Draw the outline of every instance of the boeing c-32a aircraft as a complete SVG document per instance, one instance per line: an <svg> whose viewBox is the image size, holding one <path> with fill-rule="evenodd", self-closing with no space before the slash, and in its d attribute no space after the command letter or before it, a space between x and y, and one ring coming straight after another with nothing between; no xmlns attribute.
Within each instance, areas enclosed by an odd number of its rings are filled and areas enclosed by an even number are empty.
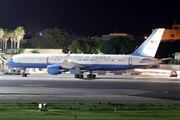
<svg viewBox="0 0 180 120"><path fill-rule="evenodd" d="M83 78L83 72L88 71L90 71L86 78L95 78L96 76L91 72L94 70L119 70L132 69L160 63L162 61L161 60L154 58L161 39L164 31L166 29L162 28L158 28L160 29L155 29L154 31L142 44L134 53L127 55L119 55L97 54L70 54L70 52L67 54L21 54L13 56L9 61L7 61L6 65L10 67L20 68L25 71L24 72L23 77L26 77L25 70L27 68L47 68L48 75L49 74L55 75L63 73L64 72L70 71L71 74L75 74L75 78Z"/></svg>

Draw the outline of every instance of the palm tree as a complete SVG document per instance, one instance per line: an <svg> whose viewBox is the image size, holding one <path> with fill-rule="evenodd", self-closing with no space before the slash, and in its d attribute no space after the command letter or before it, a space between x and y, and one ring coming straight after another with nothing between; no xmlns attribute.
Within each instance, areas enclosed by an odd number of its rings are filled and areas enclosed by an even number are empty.
<svg viewBox="0 0 180 120"><path fill-rule="evenodd" d="M15 47L15 43L14 43L16 38L14 29L13 31L12 31L9 33L10 37L11 45L11 49L13 49L13 42Z"/></svg>
<svg viewBox="0 0 180 120"><path fill-rule="evenodd" d="M7 42L10 37L10 33L9 35L10 31L7 29L5 29L4 32L3 40L4 42L4 50L8 49L7 48Z"/></svg>
<svg viewBox="0 0 180 120"><path fill-rule="evenodd" d="M0 38L2 38L4 34L4 31L1 27L0 29Z"/></svg>
<svg viewBox="0 0 180 120"><path fill-rule="evenodd" d="M3 47L3 41L4 31L1 27L0 29L0 38L1 46L1 50Z"/></svg>
<svg viewBox="0 0 180 120"><path fill-rule="evenodd" d="M17 48L15 49L14 50L14 54L19 54L24 53L24 49L22 48L18 48L20 49Z"/></svg>
<svg viewBox="0 0 180 120"><path fill-rule="evenodd" d="M6 57L1 54L0 58L1 66L3 66L1 69L3 70L1 71L4 71L4 64L6 60Z"/></svg>
<svg viewBox="0 0 180 120"><path fill-rule="evenodd" d="M25 33L24 27L20 26L16 28L15 31L16 39L18 43L17 46L18 49L20 45L20 39L21 41L24 37Z"/></svg>
<svg viewBox="0 0 180 120"><path fill-rule="evenodd" d="M39 50L35 50L35 49L30 52L32 53L40 53Z"/></svg>
<svg viewBox="0 0 180 120"><path fill-rule="evenodd" d="M84 41L84 45L85 47L83 49L84 52L88 54L97 53L99 52L97 48L99 43L101 42L101 39L97 39L93 38L93 39L89 36L86 38L85 36L83 40Z"/></svg>

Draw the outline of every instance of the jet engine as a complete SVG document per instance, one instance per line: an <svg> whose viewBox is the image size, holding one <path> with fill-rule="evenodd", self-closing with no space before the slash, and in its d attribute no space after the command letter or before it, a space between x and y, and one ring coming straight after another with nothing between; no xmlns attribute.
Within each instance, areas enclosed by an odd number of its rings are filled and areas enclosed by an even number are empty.
<svg viewBox="0 0 180 120"><path fill-rule="evenodd" d="M66 72L70 70L68 69L60 67L62 66L56 65L49 65L48 67L47 65L47 70L48 74L55 75L63 73L61 72Z"/></svg>

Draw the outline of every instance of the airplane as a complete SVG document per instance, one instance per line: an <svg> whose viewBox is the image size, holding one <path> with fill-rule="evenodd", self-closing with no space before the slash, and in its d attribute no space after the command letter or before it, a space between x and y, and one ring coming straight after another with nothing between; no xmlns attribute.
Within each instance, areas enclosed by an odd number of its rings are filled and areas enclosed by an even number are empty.
<svg viewBox="0 0 180 120"><path fill-rule="evenodd" d="M157 64L161 62L161 60L154 58L163 34L165 29L163 28L158 28L153 31L153 32L138 48L134 53L127 55L121 55L99 54L70 54L70 51L66 54L21 54L13 56L10 60L6 62L7 67L19 68L24 71L23 72L23 77L27 77L25 70L27 68L47 68L47 73L53 75L57 75L63 73L61 72L66 72L70 71L71 74L75 74L74 78L84 78L83 73L87 71L90 73L88 75L87 73L87 78L94 78L97 76L91 72L94 70L122 70L138 68L147 66Z"/></svg>

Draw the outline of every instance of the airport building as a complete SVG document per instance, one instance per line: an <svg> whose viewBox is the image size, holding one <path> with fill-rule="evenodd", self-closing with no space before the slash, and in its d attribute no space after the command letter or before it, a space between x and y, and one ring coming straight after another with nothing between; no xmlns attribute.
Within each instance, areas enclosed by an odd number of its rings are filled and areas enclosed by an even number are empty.
<svg viewBox="0 0 180 120"><path fill-rule="evenodd" d="M165 29L164 33L162 37L162 42L169 41L180 40L180 25L174 24L173 26L172 24L172 29ZM154 30L156 29L152 29L152 33Z"/></svg>
<svg viewBox="0 0 180 120"><path fill-rule="evenodd" d="M62 49L26 49L25 48L24 53L29 53L27 54L32 53L31 51L35 50L39 50L37 51L41 54L51 54L62 53Z"/></svg>
<svg viewBox="0 0 180 120"><path fill-rule="evenodd" d="M127 33L123 33L113 32L115 33L111 33L108 35L102 35L102 40L110 40L112 38L120 36L128 38L131 40L133 39L133 35L128 35Z"/></svg>

